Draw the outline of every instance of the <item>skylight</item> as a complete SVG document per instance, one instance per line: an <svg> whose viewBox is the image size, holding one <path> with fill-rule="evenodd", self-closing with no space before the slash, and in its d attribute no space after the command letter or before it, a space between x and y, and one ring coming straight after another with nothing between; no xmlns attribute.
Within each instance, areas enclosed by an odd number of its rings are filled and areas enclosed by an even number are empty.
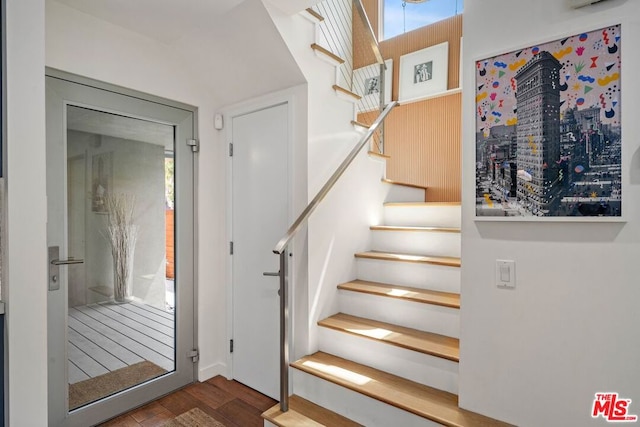
<svg viewBox="0 0 640 427"><path fill-rule="evenodd" d="M419 3L413 3L409 1L397 0L381 0L383 3L383 39L388 39L416 29L448 18L456 15L462 13L463 9L464 0L429 0Z"/></svg>

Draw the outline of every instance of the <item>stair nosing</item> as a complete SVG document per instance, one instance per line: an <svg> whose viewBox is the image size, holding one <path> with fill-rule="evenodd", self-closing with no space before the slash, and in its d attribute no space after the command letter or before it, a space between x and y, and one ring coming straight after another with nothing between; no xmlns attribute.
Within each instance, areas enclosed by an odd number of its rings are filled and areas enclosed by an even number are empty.
<svg viewBox="0 0 640 427"><path fill-rule="evenodd" d="M385 202L383 206L413 206L418 207L423 206L427 207L429 206L433 207L444 206L461 206L461 202Z"/></svg>
<svg viewBox="0 0 640 427"><path fill-rule="evenodd" d="M423 264L438 265L452 267L461 267L461 262L460 258L422 255L408 254L377 251L368 251L354 254L356 258L371 259L394 262L406 262Z"/></svg>
<svg viewBox="0 0 640 427"><path fill-rule="evenodd" d="M410 301L418 303L434 305L456 309L460 309L460 295L456 293L445 292L398 285L362 280L356 280L338 285L338 289L351 292L355 292L384 297L392 298L406 301ZM396 295L380 292L369 291L351 288L349 285L355 283L360 283L374 287L396 289L409 291L424 295L428 295L428 298L417 298L413 296ZM457 303L453 303L442 301L437 299L438 296L444 298L450 298L457 299Z"/></svg>
<svg viewBox="0 0 640 427"><path fill-rule="evenodd" d="M460 233L461 229L457 227L444 227L422 226L402 226L380 225L374 225L370 226L370 230L377 231L396 231L403 232L401 231L420 232L428 232L451 233Z"/></svg>
<svg viewBox="0 0 640 427"><path fill-rule="evenodd" d="M407 183L393 180L386 178L382 178L381 182L393 185L397 185L407 187L414 188L422 190L428 190L428 187L417 184Z"/></svg>
<svg viewBox="0 0 640 427"><path fill-rule="evenodd" d="M327 421L332 423L331 426L342 427L363 427L362 425L315 403L294 394L289 397L289 407L287 413L296 413L311 421L319 426L325 426ZM262 418L280 427L286 427L291 425L282 420L277 419L281 416L287 416L280 410L280 402L261 413ZM325 412L325 414L315 414L315 417L304 410L307 406L317 407L316 411L321 412ZM317 415L324 415L332 419L326 421L318 419Z"/></svg>
<svg viewBox="0 0 640 427"><path fill-rule="evenodd" d="M324 21L325 19L324 17L317 12L311 8L308 8L304 10L311 15L320 22Z"/></svg>
<svg viewBox="0 0 640 427"><path fill-rule="evenodd" d="M335 84L331 87L335 90L334 91L343 93L343 94L352 98L358 101L362 99L363 98L359 95L343 87L336 84Z"/></svg>
<svg viewBox="0 0 640 427"><path fill-rule="evenodd" d="M351 120L351 124L354 126L356 126L368 129L370 128L370 125L365 124L361 122L355 120Z"/></svg>
<svg viewBox="0 0 640 427"><path fill-rule="evenodd" d="M457 395L414 382L383 371L326 353L320 351L310 355L306 356L290 364L293 368L340 386L424 418L450 427L479 426L509 426L511 425L458 407L458 399ZM305 365L305 362L319 361L325 365L331 363L335 366L355 365L346 371L348 371L369 379L366 385L360 385L335 375ZM371 390L371 387L364 387L368 384L378 386L378 390ZM400 396L395 400L391 399L391 396ZM421 402L416 402L419 395ZM424 408L425 402L430 407ZM458 420L451 420L453 415ZM418 407L420 403L423 407Z"/></svg>
<svg viewBox="0 0 640 427"><path fill-rule="evenodd" d="M319 52L330 58L339 64L344 64L345 60L341 58L337 55L333 53L326 48L316 43L312 43L310 48L314 50L314 51Z"/></svg>
<svg viewBox="0 0 640 427"><path fill-rule="evenodd" d="M386 160L390 159L391 157L387 155L380 153L372 151L368 151L368 155Z"/></svg>
<svg viewBox="0 0 640 427"><path fill-rule="evenodd" d="M398 347L446 360L457 363L459 363L459 339L429 332L364 318L343 313L339 313L317 322L319 326L350 334L355 336ZM331 323L336 321L339 322L352 322L361 326L390 331L395 339L380 338L361 333L356 332L345 327L340 327ZM413 338L422 342L423 346L420 347L405 341L400 341L396 339L402 336L409 338ZM455 344L455 351L451 352L443 349Z"/></svg>

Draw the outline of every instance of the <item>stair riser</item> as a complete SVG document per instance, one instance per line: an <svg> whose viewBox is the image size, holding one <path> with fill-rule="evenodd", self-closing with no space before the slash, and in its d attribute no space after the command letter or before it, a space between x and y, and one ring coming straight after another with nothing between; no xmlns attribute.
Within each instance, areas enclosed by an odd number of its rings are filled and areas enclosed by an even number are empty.
<svg viewBox="0 0 640 427"><path fill-rule="evenodd" d="M387 427L391 426L414 427L435 427L440 425L406 411L384 403L317 377L292 368L293 385L297 394L319 405L331 410L368 427Z"/></svg>
<svg viewBox="0 0 640 427"><path fill-rule="evenodd" d="M461 211L459 205L448 206L442 205L428 206L430 205L408 206L404 205L400 206L384 206L385 225L408 226L428 226L451 227L460 228L461 220Z"/></svg>
<svg viewBox="0 0 640 427"><path fill-rule="evenodd" d="M429 386L452 393L457 394L458 388L458 363L445 359L387 344L382 342L327 328L319 328L319 342L320 350L359 363Z"/></svg>
<svg viewBox="0 0 640 427"><path fill-rule="evenodd" d="M340 290L338 299L340 312L366 318L453 337L459 339L459 309L440 306L363 293Z"/></svg>
<svg viewBox="0 0 640 427"><path fill-rule="evenodd" d="M357 261L357 278L363 280L400 285L453 293L460 293L460 267L454 267L407 262L388 261L358 258Z"/></svg>
<svg viewBox="0 0 640 427"><path fill-rule="evenodd" d="M382 183L388 190L387 196L385 198L385 202L421 202L425 201L425 191L426 190L422 189L386 183Z"/></svg>
<svg viewBox="0 0 640 427"><path fill-rule="evenodd" d="M372 249L378 251L385 252L437 256L460 257L461 249L461 233L441 232L396 231L390 231L372 230Z"/></svg>

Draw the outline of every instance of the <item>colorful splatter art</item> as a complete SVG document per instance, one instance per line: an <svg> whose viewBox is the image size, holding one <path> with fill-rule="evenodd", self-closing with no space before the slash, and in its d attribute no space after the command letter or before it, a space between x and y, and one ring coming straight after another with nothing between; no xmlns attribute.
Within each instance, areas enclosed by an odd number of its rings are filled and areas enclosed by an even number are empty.
<svg viewBox="0 0 640 427"><path fill-rule="evenodd" d="M621 25L615 25L476 61L476 216L563 217L622 216L622 198L621 53Z"/></svg>
<svg viewBox="0 0 640 427"><path fill-rule="evenodd" d="M561 112L572 107L586 108L596 106L601 108L602 122L606 124L620 125L620 45L621 41L620 26L618 25L586 33L579 34L552 42L531 47L476 62L476 97L477 131L487 134L494 125L514 125L517 121L516 96L517 89L515 76L526 63L542 51L549 51L561 64L560 80L561 98Z"/></svg>

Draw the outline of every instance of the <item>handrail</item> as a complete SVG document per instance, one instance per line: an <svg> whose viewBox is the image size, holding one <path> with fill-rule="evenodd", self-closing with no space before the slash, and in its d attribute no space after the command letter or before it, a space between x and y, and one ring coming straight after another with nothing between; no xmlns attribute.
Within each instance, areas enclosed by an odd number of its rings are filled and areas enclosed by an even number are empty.
<svg viewBox="0 0 640 427"><path fill-rule="evenodd" d="M352 150L312 200L289 228L284 236L279 241L273 250L274 254L282 254L290 241L306 222L311 214L325 197L365 145L393 108L397 105L397 101L391 101L385 108Z"/></svg>
<svg viewBox="0 0 640 427"><path fill-rule="evenodd" d="M366 31L371 47L376 58L377 63L382 65L386 71L385 62L381 53L380 47L367 14L365 10L361 0L353 0L353 3L361 18L365 26L368 31Z"/></svg>

